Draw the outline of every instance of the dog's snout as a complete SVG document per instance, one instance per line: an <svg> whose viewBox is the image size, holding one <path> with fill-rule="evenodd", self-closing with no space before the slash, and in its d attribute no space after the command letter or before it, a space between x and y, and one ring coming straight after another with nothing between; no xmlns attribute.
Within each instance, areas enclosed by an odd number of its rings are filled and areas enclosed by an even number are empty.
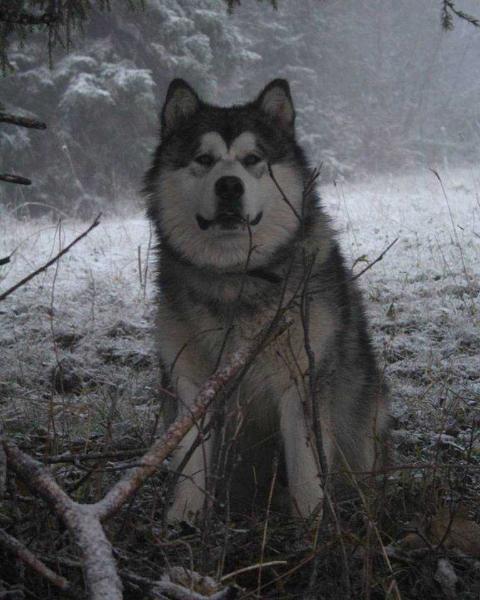
<svg viewBox="0 0 480 600"><path fill-rule="evenodd" d="M227 201L238 201L244 193L244 187L242 182L240 178L235 176L223 176L216 181L215 186L215 192L217 196L220 200Z"/></svg>

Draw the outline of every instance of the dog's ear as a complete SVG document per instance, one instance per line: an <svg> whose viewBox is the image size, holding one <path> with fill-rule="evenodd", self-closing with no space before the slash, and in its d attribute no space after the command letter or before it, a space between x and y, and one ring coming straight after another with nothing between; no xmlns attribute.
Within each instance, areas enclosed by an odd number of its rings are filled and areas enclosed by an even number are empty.
<svg viewBox="0 0 480 600"><path fill-rule="evenodd" d="M183 122L194 114L200 107L201 102L198 96L191 86L182 79L174 79L169 86L161 115L161 126L162 136L168 135L178 127Z"/></svg>
<svg viewBox="0 0 480 600"><path fill-rule="evenodd" d="M292 134L294 130L295 112L288 82L283 79L275 79L268 84L259 95L255 102L260 109L274 121Z"/></svg>

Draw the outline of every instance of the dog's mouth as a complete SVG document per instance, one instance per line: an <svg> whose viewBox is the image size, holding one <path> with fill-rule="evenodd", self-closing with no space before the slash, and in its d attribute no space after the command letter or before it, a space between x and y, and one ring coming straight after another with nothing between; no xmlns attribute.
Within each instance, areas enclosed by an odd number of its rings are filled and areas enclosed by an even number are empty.
<svg viewBox="0 0 480 600"><path fill-rule="evenodd" d="M222 230L230 230L243 229L249 227L254 227L259 224L263 216L263 211L260 211L254 219L250 220L248 216L245 219L241 214L234 212L223 212L216 215L214 219L210 220L206 219L199 214L196 215L196 219L200 229L207 230L212 227L216 227Z"/></svg>

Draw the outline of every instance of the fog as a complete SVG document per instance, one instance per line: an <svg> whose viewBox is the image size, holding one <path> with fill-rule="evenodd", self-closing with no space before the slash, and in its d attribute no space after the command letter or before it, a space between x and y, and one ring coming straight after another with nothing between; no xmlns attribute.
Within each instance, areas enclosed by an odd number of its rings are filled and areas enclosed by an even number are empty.
<svg viewBox="0 0 480 600"><path fill-rule="evenodd" d="M456 16L451 30L442 29L442 7L450 5L480 18L480 2L468 0L278 0L275 10L268 1L244 0L230 11L223 0L145 0L144 10L130 11L127 1L110 2L112 12L92 11L69 51L57 43L49 57L47 32L27 32L24 40L9 35L9 68L0 80L0 110L45 121L45 131L0 123L0 172L31 178L31 185L0 184L0 597L59 599L60 595L28 552L42 559L72 585L61 597L79 597L95 562L95 584L115 587L100 559L110 543L81 530L102 552L79 551L62 492L59 502L41 503L37 495L41 484L55 490L52 475L91 524L97 502L124 475L143 464L155 473L108 524L107 531L127 598L188 598L220 598L431 599L480 599L480 433L480 29ZM349 271L336 273L336 252L324 253L330 234L323 222L314 241L304 237L307 219L300 218L296 233L283 226L292 241L268 257L263 269L249 267L257 246L253 236L238 297L225 308L224 336L218 362L223 369L224 350L244 339L263 340L262 313L253 301L237 327L235 320L245 284L261 281L257 306L278 295L279 307L269 324L279 369L288 369L305 411L288 412L288 419L310 422L310 403L341 378L326 357L318 368L310 366L309 314L319 314L321 351L352 363L344 388L374 385L356 363L369 363L370 351L352 353L362 320L351 285L358 282L379 367L388 388L391 457L384 467L375 451L374 472L348 472L358 495L331 494L340 471L318 470L326 498L324 519L300 520L284 511L289 501L282 461L274 459L268 504L262 505L256 493L245 515L230 512L230 477L242 460L235 448L251 403L262 402L258 415L274 408L270 369L262 381L260 344L253 355L254 383L242 381L246 368L211 413L224 413L228 426L221 431L222 460L208 479L225 488L225 504L207 492L207 509L197 523L166 524L168 459L161 466L141 456L154 441L161 446L165 415L161 398L175 396L184 350L208 364L209 344L191 326L204 305L213 315L233 292L206 299L185 280L157 289L156 241L140 191L158 138L159 115L169 83L177 76L186 79L204 99L222 106L254 99L265 84L278 77L289 79L295 107L297 137L319 175L320 196ZM179 331L193 331L164 373L172 375L172 390L160 389L159 339L171 349L178 341L157 317L156 300L163 292L172 304ZM293 324L300 309L309 367L296 358L296 334L276 330L280 315ZM303 255L302 284L289 301L288 282L297 262L282 272L275 262L288 253ZM335 428L338 395L318 398L321 427L329 435ZM230 275L213 281L225 244L204 269L214 290L230 290ZM17 1L13 11L80 4ZM17 469L12 443L40 462ZM362 429L364 409L350 402L352 427ZM316 259L323 266L314 291L306 293ZM258 387L269 391L265 399L256 393L243 404L241 391ZM362 487L366 474L382 482L372 494ZM286 337L295 369L279 351ZM212 435L197 418L201 443ZM160 585L174 584L177 593L162 593ZM282 213L272 202L264 218ZM0 9L0 24L7 32L6 10ZM203 323L206 335L214 331L210 318ZM250 449L263 455L263 445L254 443ZM312 446L317 426L304 442ZM271 504L274 490L282 502Z"/></svg>
<svg viewBox="0 0 480 600"><path fill-rule="evenodd" d="M430 168L445 171L463 165L478 166L480 130L480 32L470 24L455 17L453 31L442 30L441 3L437 0L344 0L281 0L276 11L268 2L244 1L229 14L224 4L216 0L148 0L144 11L133 12L117 2L112 13L93 13L82 34L75 33L71 52L55 48L50 68L46 34L29 35L23 45L13 38L8 55L13 68L0 82L1 98L7 109L40 118L48 124L47 131L35 131L4 125L0 135L1 170L31 178L32 186L1 185L0 210L26 215L52 214L89 217L98 210L117 211L139 206L141 181L157 138L158 114L170 79L180 76L192 84L205 99L222 105L252 99L265 83L278 76L289 79L297 111L297 133L314 166L322 165L322 184L389 173L423 172ZM460 8L475 15L479 5L472 0L465 0Z"/></svg>

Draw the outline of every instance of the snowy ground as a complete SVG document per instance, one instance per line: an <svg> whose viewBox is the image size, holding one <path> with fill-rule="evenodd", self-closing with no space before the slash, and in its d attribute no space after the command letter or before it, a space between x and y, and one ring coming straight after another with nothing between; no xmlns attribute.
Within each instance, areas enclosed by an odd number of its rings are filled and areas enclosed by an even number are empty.
<svg viewBox="0 0 480 600"><path fill-rule="evenodd" d="M433 172L400 178L383 178L360 184L340 184L323 189L323 201L341 236L344 250L358 271L398 237L398 242L377 265L361 278L379 352L383 357L395 404L395 413L401 421L415 419L418 413L456 403L468 412L477 410L480 397L480 338L479 334L480 274L480 172L465 170L441 174L446 195ZM101 429L105 410L117 412L109 417L120 426L123 416L131 420L136 413L144 424L144 412L152 400L155 374L151 334L153 285L151 279L152 253L149 227L141 213L128 218L106 219L57 264L0 304L2 359L0 365L0 409L8 427L36 428L40 425L63 435L74 435L74 424L84 422ZM22 222L7 218L0 223L0 257L15 251L10 264L0 268L0 289L4 290L44 262L86 227L81 223Z"/></svg>
<svg viewBox="0 0 480 600"><path fill-rule="evenodd" d="M324 205L334 221L347 257L357 273L398 237L398 241L384 258L361 277L378 353L391 388L395 421L395 439L403 460L430 460L442 445L448 462L480 458L480 211L480 171L461 170L440 174L445 190L431 171L400 178L386 177L355 184L340 184L323 189ZM157 378L151 329L153 313L152 254L149 227L141 212L128 218L107 218L55 266L0 303L0 417L9 433L37 455L107 448L118 439L131 447L148 444L157 408L154 389ZM0 258L14 252L10 264L0 267L0 293L36 268L87 227L85 223L22 222L6 217L0 222Z"/></svg>

